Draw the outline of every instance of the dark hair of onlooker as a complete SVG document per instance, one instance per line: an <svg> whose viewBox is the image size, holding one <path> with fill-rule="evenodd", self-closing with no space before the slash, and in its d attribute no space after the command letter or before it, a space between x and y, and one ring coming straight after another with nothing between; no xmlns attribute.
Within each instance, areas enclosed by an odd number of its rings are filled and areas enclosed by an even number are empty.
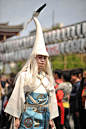
<svg viewBox="0 0 86 129"><path fill-rule="evenodd" d="M63 71L59 69L56 69L52 72L58 75L59 79L61 79L61 76Z"/></svg>
<svg viewBox="0 0 86 129"><path fill-rule="evenodd" d="M69 82L71 78L71 76L70 71L63 71L63 74L62 75L66 82Z"/></svg>
<svg viewBox="0 0 86 129"><path fill-rule="evenodd" d="M11 72L10 77L11 86L14 87L15 84L14 81L16 74L12 73Z"/></svg>
<svg viewBox="0 0 86 129"><path fill-rule="evenodd" d="M82 77L83 75L83 69L82 68L78 68L77 70L78 76L80 73Z"/></svg>
<svg viewBox="0 0 86 129"><path fill-rule="evenodd" d="M73 75L77 75L78 78L78 73L77 69L72 69L74 70L70 70L70 74Z"/></svg>
<svg viewBox="0 0 86 129"><path fill-rule="evenodd" d="M14 77L14 79L16 75L13 73L12 74L11 72L10 77Z"/></svg>

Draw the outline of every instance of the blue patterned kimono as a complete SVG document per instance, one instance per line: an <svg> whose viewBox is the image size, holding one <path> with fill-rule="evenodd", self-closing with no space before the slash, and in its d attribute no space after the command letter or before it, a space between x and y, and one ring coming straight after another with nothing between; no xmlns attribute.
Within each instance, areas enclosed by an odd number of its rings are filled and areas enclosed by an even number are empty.
<svg viewBox="0 0 86 129"><path fill-rule="evenodd" d="M28 94L28 93L27 91L25 98L26 102L25 100L26 105L25 109L23 111L22 117L21 124L19 129L29 129L27 128L31 129L35 129L33 128L40 129L49 129L49 124L50 114L48 108L49 107L40 106L42 107L38 106L38 107L33 106L33 103L29 97ZM37 93L32 92L30 95L38 104L44 104L42 103L46 102L45 105L49 104L48 103L47 98L47 94L43 94ZM27 105L28 105L31 104L32 106L33 107L27 107Z"/></svg>

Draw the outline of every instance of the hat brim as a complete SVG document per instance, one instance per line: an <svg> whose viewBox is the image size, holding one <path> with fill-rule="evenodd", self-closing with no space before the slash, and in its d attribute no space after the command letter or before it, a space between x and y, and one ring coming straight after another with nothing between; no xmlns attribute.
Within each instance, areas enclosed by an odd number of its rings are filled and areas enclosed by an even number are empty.
<svg viewBox="0 0 86 129"><path fill-rule="evenodd" d="M37 50L39 51L35 51L35 56L38 55L43 55L49 57L49 55L47 51L43 50Z"/></svg>

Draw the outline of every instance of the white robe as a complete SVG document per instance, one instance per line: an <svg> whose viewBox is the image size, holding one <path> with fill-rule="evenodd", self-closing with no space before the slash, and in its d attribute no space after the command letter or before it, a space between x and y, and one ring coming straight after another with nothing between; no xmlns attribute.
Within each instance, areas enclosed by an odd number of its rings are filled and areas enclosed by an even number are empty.
<svg viewBox="0 0 86 129"><path fill-rule="evenodd" d="M20 118L20 116L22 112L22 111L24 108L25 96L25 92L33 91L32 90L32 88L28 85L25 84L25 79L27 75L28 77L28 73L26 72L24 72L20 74L16 82L15 87L10 98L8 103L4 111L9 114L17 118ZM49 94L48 101L49 101L48 105L50 113L50 119L52 119L58 116L59 115L58 111L58 107L57 103L56 98L54 87L53 85L51 88L48 80L46 77L46 74L42 80L42 82L46 87L47 91ZM39 85L41 86L37 88L34 92L41 93L46 93L46 91L44 87L42 86L44 85ZM39 82L40 84L40 79Z"/></svg>

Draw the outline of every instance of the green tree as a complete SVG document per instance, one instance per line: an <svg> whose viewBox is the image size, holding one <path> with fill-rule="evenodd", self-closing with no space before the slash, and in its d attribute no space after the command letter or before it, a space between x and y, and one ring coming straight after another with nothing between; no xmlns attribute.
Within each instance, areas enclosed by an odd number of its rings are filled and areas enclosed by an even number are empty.
<svg viewBox="0 0 86 129"><path fill-rule="evenodd" d="M77 54L74 54L70 55L66 55L67 57L67 63L66 61L67 65L66 63L67 69L80 68L84 68L85 66L85 61L81 62L81 57ZM57 56L53 56L49 58L50 61L52 65L52 70L56 69L60 69L64 70L64 55L61 55L61 54Z"/></svg>

